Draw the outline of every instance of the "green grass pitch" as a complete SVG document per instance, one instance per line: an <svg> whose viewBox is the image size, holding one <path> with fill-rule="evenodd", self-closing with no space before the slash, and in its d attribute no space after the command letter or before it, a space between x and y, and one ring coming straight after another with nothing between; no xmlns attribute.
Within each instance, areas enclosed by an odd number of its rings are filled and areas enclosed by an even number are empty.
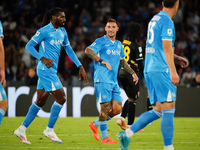
<svg viewBox="0 0 200 150"><path fill-rule="evenodd" d="M64 118L59 118L56 124L54 129L59 138L64 142L60 144L53 142L42 135L42 133L46 126L49 118L41 118L37 117L28 128L26 132L28 140L33 144L29 145L22 144L18 138L14 136L13 132L23 121L24 117L20 117L12 118L4 117L2 123L0 127L0 150L72 150L70 149L77 150L120 150L119 144L102 144L98 141L93 138L92 133L88 125L88 123L96 119L98 117L88 117L74 118L70 117ZM173 139L175 150L200 150L200 118L195 118L189 117L185 118L181 117L176 117L174 120L175 126L174 141ZM160 130L160 119L152 123L154 125L148 125L144 128L144 132L139 132L134 135L131 139L131 143L129 146L129 150L162 150L163 148L161 131ZM117 118L114 118L108 122L108 133L109 137L115 140L118 140L116 135L121 129L116 123ZM100 135L100 129L99 132Z"/></svg>

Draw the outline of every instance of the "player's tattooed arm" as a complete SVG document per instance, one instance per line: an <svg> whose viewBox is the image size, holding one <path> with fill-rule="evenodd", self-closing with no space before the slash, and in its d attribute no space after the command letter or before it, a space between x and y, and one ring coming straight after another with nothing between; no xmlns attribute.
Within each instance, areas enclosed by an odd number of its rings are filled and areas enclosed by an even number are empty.
<svg viewBox="0 0 200 150"><path fill-rule="evenodd" d="M124 70L131 74L133 78L133 81L135 82L135 86L137 84L139 79L135 72L134 71L128 64L125 60L126 59L121 59L120 62L120 66L124 68Z"/></svg>
<svg viewBox="0 0 200 150"><path fill-rule="evenodd" d="M112 69L109 63L103 60L95 54L93 50L89 48L86 48L85 53L88 57L103 64L105 66L110 70L112 70Z"/></svg>
<svg viewBox="0 0 200 150"><path fill-rule="evenodd" d="M124 68L124 70L131 74L136 73L134 71L128 64L125 60L126 59L121 59L120 62L120 66Z"/></svg>
<svg viewBox="0 0 200 150"><path fill-rule="evenodd" d="M86 48L85 53L88 57L94 60L99 61L100 59L94 52L92 49L88 48Z"/></svg>

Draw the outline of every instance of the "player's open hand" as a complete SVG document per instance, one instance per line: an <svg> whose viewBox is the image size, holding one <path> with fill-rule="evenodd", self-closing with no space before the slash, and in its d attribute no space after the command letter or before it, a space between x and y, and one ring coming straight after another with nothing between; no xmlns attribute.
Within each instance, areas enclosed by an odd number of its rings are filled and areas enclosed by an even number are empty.
<svg viewBox="0 0 200 150"><path fill-rule="evenodd" d="M49 68L53 66L54 66L53 63L54 60L48 59L44 57L42 57L41 60L45 65L48 69Z"/></svg>
<svg viewBox="0 0 200 150"><path fill-rule="evenodd" d="M133 80L135 83L135 85L138 83L139 79L137 75L135 74L137 73L134 73L132 74Z"/></svg>
<svg viewBox="0 0 200 150"><path fill-rule="evenodd" d="M100 62L110 70L112 70L112 69L109 63L105 61Z"/></svg>
<svg viewBox="0 0 200 150"><path fill-rule="evenodd" d="M88 84L89 80L89 79L82 65L80 66L79 67L79 80L83 79L82 78L83 76L84 83L87 84Z"/></svg>
<svg viewBox="0 0 200 150"><path fill-rule="evenodd" d="M5 71L0 68L0 75L1 83L5 89L6 85L5 72Z"/></svg>

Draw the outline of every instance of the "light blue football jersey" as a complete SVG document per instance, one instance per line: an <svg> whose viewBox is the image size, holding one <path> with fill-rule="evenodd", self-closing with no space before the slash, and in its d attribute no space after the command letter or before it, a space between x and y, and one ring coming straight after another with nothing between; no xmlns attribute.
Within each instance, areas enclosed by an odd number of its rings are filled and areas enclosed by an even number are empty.
<svg viewBox="0 0 200 150"><path fill-rule="evenodd" d="M35 41L38 45L39 43L39 53L43 55L46 58L54 60L53 62L54 66L50 68L48 68L44 65L42 61L40 60L38 64L37 69L47 70L51 69L50 70L56 73L57 72L58 64L60 53L61 46L65 46L69 45L69 42L67 33L64 27L60 27L57 29L55 29L51 22L42 28L40 28L32 38L31 40Z"/></svg>
<svg viewBox="0 0 200 150"><path fill-rule="evenodd" d="M148 25L147 36L146 46L145 63L144 72L153 72L151 71L158 72L163 72L170 71L167 64L166 60L162 43L162 40L168 40L172 41L172 46L173 48L175 37L175 29L173 21L171 19L167 13L163 11L161 11L161 12L155 15L151 20Z"/></svg>
<svg viewBox="0 0 200 150"><path fill-rule="evenodd" d="M88 48L92 49L94 52L96 54L102 59L107 62L111 65L112 70L108 70L108 68L99 62L95 61L94 62L94 83L98 82L102 82L111 83L117 84L117 77L120 59L125 57L125 54L122 45L120 41L116 40L114 42L108 39L108 38L105 34L104 36L96 39Z"/></svg>
<svg viewBox="0 0 200 150"><path fill-rule="evenodd" d="M4 37L3 32L3 27L1 21L0 22L0 37Z"/></svg>

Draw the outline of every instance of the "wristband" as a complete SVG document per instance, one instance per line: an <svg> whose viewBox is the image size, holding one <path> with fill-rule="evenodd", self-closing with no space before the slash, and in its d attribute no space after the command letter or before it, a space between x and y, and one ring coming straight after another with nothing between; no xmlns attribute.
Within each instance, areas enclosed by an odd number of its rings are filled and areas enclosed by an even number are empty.
<svg viewBox="0 0 200 150"><path fill-rule="evenodd" d="M135 72L134 71L130 74L133 75Z"/></svg>
<svg viewBox="0 0 200 150"><path fill-rule="evenodd" d="M103 60L100 58L99 61L101 64Z"/></svg>

